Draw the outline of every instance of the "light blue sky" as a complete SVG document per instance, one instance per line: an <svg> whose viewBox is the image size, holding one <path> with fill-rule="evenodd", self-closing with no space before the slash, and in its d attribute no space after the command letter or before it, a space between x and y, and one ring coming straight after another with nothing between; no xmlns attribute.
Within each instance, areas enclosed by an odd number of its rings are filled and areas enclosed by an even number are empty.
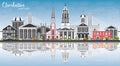
<svg viewBox="0 0 120 66"><path fill-rule="evenodd" d="M56 21L57 27L61 27L59 26L61 22L61 20L62 10L64 6L65 2L66 3L69 11L70 17L70 24L74 24L79 25L80 23L80 16L84 10L84 14L92 13L93 17L93 23L96 24L100 24L101 29L103 29L110 25L116 26L119 30L120 26L119 28L120 23L119 25L120 19L120 6L119 8L120 1L118 0L0 0L0 29L1 27L0 31L4 27L11 23L12 18L18 16L23 17L24 21L25 19L25 24L28 23L27 20L27 16L29 12L31 12L33 16L33 21L32 23L36 25L38 25L38 24L46 22L49 26L50 22L52 8L56 9L55 10ZM12 2L23 4L25 5L25 7L21 9L19 8L9 7L5 8L2 6L3 2L5 2L9 4L14 3Z"/></svg>

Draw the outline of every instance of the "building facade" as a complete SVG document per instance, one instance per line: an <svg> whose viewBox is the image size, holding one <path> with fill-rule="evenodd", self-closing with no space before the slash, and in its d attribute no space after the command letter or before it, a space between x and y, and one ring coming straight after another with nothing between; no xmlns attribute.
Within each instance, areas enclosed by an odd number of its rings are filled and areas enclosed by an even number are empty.
<svg viewBox="0 0 120 66"><path fill-rule="evenodd" d="M3 34L2 32L3 40L13 40L16 36L16 29L13 27L9 25L2 30Z"/></svg>
<svg viewBox="0 0 120 66"><path fill-rule="evenodd" d="M60 33L60 38L65 39L74 39L74 29L70 28L71 29L65 28L61 28L63 29L59 28L58 30Z"/></svg>
<svg viewBox="0 0 120 66"><path fill-rule="evenodd" d="M51 20L50 29L51 30L46 33L46 39L52 40L59 39L60 39L60 34L57 30L55 22L55 14L53 9L52 12Z"/></svg>
<svg viewBox="0 0 120 66"><path fill-rule="evenodd" d="M112 32L110 31L93 31L92 38L94 40L107 40L107 39L111 40L112 38Z"/></svg>
<svg viewBox="0 0 120 66"><path fill-rule="evenodd" d="M37 28L37 37L38 39L41 38L44 40L46 39L46 33L51 29L49 28L45 25L43 25Z"/></svg>
<svg viewBox="0 0 120 66"><path fill-rule="evenodd" d="M62 13L62 19L61 24L61 28L70 28L69 17L69 13L66 5L65 3Z"/></svg>
<svg viewBox="0 0 120 66"><path fill-rule="evenodd" d="M61 28L58 29L58 30L60 33L60 38L65 39L74 39L74 29L71 28L69 22L69 15L68 10L66 6L66 4L63 9L62 16Z"/></svg>
<svg viewBox="0 0 120 66"><path fill-rule="evenodd" d="M24 24L24 22L23 18L19 17L14 17L12 21L12 25L16 30L16 35L15 33L16 36L14 37L18 38L18 34L19 34L18 28Z"/></svg>
<svg viewBox="0 0 120 66"><path fill-rule="evenodd" d="M33 40L37 39L37 26L36 26L30 23L32 23L32 16L33 15L29 14L28 19L28 24L20 26L19 29L19 39L24 40Z"/></svg>
<svg viewBox="0 0 120 66"><path fill-rule="evenodd" d="M112 39L116 36L118 36L117 32L118 32L116 28L114 26L111 26L107 27L106 31L111 31L112 33Z"/></svg>
<svg viewBox="0 0 120 66"><path fill-rule="evenodd" d="M80 16L81 18L81 24L77 26L77 38L83 39L86 38L87 40L89 33L89 29L87 25L85 23L85 19L86 15L82 15Z"/></svg>
<svg viewBox="0 0 120 66"><path fill-rule="evenodd" d="M19 28L19 39L24 40L22 39L27 40L33 40L37 39L37 26L36 26L32 24L29 24L21 26Z"/></svg>

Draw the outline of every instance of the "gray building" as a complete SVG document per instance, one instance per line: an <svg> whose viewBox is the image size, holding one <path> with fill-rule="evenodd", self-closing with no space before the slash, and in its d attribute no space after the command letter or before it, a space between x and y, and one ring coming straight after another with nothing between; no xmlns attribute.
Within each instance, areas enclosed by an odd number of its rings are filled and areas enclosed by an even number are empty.
<svg viewBox="0 0 120 66"><path fill-rule="evenodd" d="M79 16L81 17L81 24L77 26L77 38L83 38L81 39L88 38L89 33L89 29L87 25L85 23L85 17L87 16L84 15Z"/></svg>
<svg viewBox="0 0 120 66"><path fill-rule="evenodd" d="M115 38L113 37L118 36L117 32L119 31L116 30L118 29L113 26L110 26L106 28L106 31L111 31L112 33L112 38Z"/></svg>
<svg viewBox="0 0 120 66"><path fill-rule="evenodd" d="M36 26L30 23L32 23L32 15L33 14L29 13L28 18L28 24L20 26L18 32L19 30L19 36L18 34L19 38L20 39L29 40L33 40L37 39L37 26Z"/></svg>
<svg viewBox="0 0 120 66"><path fill-rule="evenodd" d="M65 5L62 12L62 17L61 28L58 29L58 30L60 33L60 38L73 39L74 39L74 28L73 30L70 26L69 19L69 13L66 5Z"/></svg>
<svg viewBox="0 0 120 66"><path fill-rule="evenodd" d="M34 39L32 40L37 39L37 26L36 26L32 24L29 24L21 26L19 28L19 39L31 40Z"/></svg>
<svg viewBox="0 0 120 66"><path fill-rule="evenodd" d="M20 17L14 17L12 21L12 25L16 30L16 32L15 37L18 38L18 34L19 34L18 28L24 24L24 20Z"/></svg>
<svg viewBox="0 0 120 66"><path fill-rule="evenodd" d="M15 28L9 25L2 30L3 34L2 33L3 39L4 40L11 40L15 38L16 30Z"/></svg>
<svg viewBox="0 0 120 66"><path fill-rule="evenodd" d="M48 26L43 25L37 28L37 37L38 39L41 38L44 40L46 39L46 32L47 32L51 29L47 27Z"/></svg>
<svg viewBox="0 0 120 66"><path fill-rule="evenodd" d="M60 38L73 39L74 39L74 29L70 28L69 29L67 28L59 28L58 30L60 33Z"/></svg>
<svg viewBox="0 0 120 66"><path fill-rule="evenodd" d="M85 55L88 53L89 47L88 43L81 43L77 44L77 49L80 53L80 57L83 58L84 58L88 55Z"/></svg>

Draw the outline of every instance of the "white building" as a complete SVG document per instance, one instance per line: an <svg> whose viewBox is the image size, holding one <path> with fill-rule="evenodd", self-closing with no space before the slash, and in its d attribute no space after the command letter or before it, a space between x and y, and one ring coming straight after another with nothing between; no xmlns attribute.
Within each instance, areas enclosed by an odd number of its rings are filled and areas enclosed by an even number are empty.
<svg viewBox="0 0 120 66"><path fill-rule="evenodd" d="M62 16L61 28L58 29L58 30L60 33L60 38L67 39L74 39L74 29L70 27L69 18L69 13L67 8L66 5L65 5L63 9Z"/></svg>
<svg viewBox="0 0 120 66"><path fill-rule="evenodd" d="M81 24L77 26L77 38L83 39L88 38L89 32L89 27L85 24L86 20L85 17L86 19L86 15L83 14L80 16L81 20Z"/></svg>
<svg viewBox="0 0 120 66"><path fill-rule="evenodd" d="M12 25L16 30L16 32L15 37L18 38L18 34L19 34L18 28L24 24L24 21L22 17L14 17L12 20Z"/></svg>
<svg viewBox="0 0 120 66"><path fill-rule="evenodd" d="M32 19L32 15L30 14L29 13L28 20L29 23L25 25L20 26L19 29L19 39L29 40L34 39L34 40L37 39L37 26L36 26L32 24L31 25Z"/></svg>

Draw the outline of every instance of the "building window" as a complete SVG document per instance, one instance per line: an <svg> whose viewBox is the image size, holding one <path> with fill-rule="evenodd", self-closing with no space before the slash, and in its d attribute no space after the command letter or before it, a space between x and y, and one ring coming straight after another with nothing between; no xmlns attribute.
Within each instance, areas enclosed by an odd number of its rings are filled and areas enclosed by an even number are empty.
<svg viewBox="0 0 120 66"><path fill-rule="evenodd" d="M62 32L60 32L60 36L62 36Z"/></svg>
<svg viewBox="0 0 120 66"><path fill-rule="evenodd" d="M81 22L85 22L85 19L83 18L82 17Z"/></svg>
<svg viewBox="0 0 120 66"><path fill-rule="evenodd" d="M65 37L67 34L67 32L64 32Z"/></svg>
<svg viewBox="0 0 120 66"><path fill-rule="evenodd" d="M84 32L84 26L82 29L82 32Z"/></svg>

